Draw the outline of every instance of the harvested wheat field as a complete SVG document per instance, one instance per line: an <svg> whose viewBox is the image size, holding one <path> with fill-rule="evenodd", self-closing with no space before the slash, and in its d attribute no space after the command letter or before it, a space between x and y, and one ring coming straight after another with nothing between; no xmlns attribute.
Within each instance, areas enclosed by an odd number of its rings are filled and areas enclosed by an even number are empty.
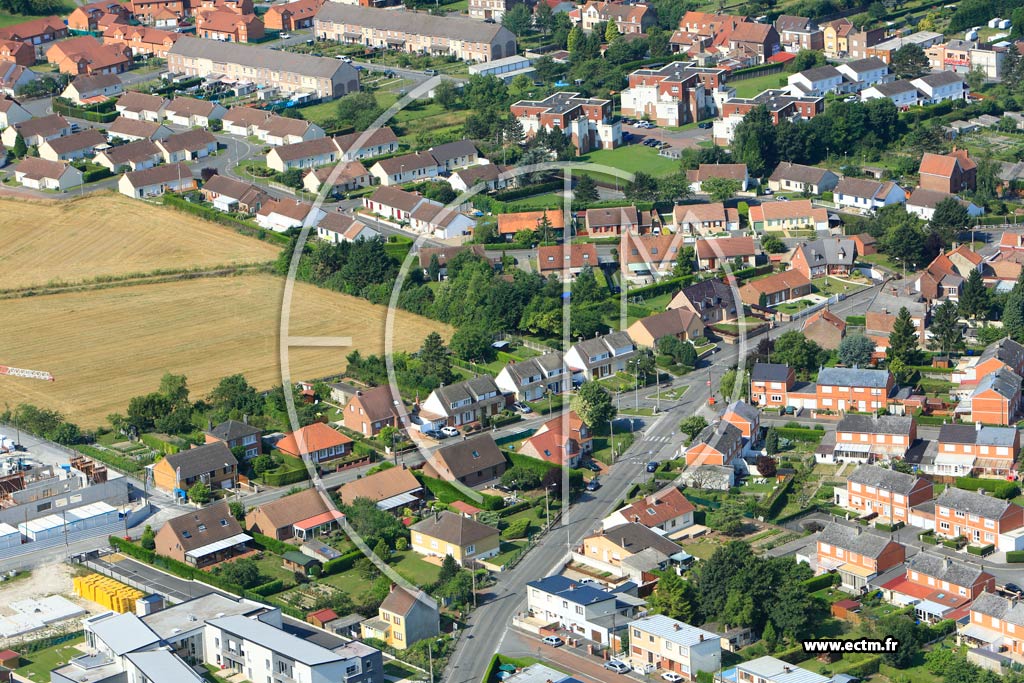
<svg viewBox="0 0 1024 683"><path fill-rule="evenodd" d="M236 233L229 228L179 212L111 193L58 202L26 201L0 198L0 260L5 266L0 272L0 290L52 283L68 283L108 276L150 273L154 271L273 261L281 247Z"/></svg>
<svg viewBox="0 0 1024 683"><path fill-rule="evenodd" d="M284 279L256 274L150 284L5 300L2 305L5 323L0 328L1 363L19 367L48 370L55 376L56 382L0 377L0 397L10 406L25 402L56 409L85 428L99 426L111 412L125 412L129 398L155 390L164 372L186 373L194 397L206 394L221 377L241 372L256 386L264 389L281 383L278 335ZM291 317L291 335L351 336L355 347L365 354L382 353L386 308L359 299L296 282ZM293 348L289 355L292 380L321 377L343 371L348 348ZM451 330L436 322L408 313L397 315L395 350L415 350L430 331L437 330L447 338Z"/></svg>

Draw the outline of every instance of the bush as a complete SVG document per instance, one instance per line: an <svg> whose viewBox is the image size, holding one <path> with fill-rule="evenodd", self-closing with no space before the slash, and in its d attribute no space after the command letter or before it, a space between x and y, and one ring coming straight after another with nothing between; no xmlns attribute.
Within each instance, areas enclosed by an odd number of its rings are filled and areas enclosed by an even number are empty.
<svg viewBox="0 0 1024 683"><path fill-rule="evenodd" d="M290 238L286 235L263 229L253 223L242 220L212 208L194 202L190 202L180 197L170 193L165 193L161 198L161 203L183 212L203 218L210 221L231 227L241 234L248 236L275 242L281 245L286 245L290 244Z"/></svg>
<svg viewBox="0 0 1024 683"><path fill-rule="evenodd" d="M352 568L355 561L364 556L359 549L350 551L338 558L329 561L323 564L321 575L328 576L347 571Z"/></svg>
<svg viewBox="0 0 1024 683"><path fill-rule="evenodd" d="M563 180L554 180L534 184L519 188L494 194L494 198L498 201L506 202L556 191L561 190L563 186Z"/></svg>
<svg viewBox="0 0 1024 683"><path fill-rule="evenodd" d="M825 573L818 576L813 577L802 582L807 592L814 592L831 587L834 582L834 575L830 573Z"/></svg>
<svg viewBox="0 0 1024 683"><path fill-rule="evenodd" d="M1024 551L1008 551L1006 554L1006 561L1009 563L1024 563Z"/></svg>
<svg viewBox="0 0 1024 683"><path fill-rule="evenodd" d="M152 434L142 434L139 438L141 442L151 449L165 455L177 454L182 449L178 445L159 438Z"/></svg>
<svg viewBox="0 0 1024 683"><path fill-rule="evenodd" d="M290 545L279 540L256 532L249 532L253 539L253 545L259 549L268 551L278 555L282 555L287 552L294 550L294 546Z"/></svg>
<svg viewBox="0 0 1024 683"><path fill-rule="evenodd" d="M989 544L982 546L967 545L967 552L970 554L980 556L986 556L994 552L995 548L993 544Z"/></svg>
<svg viewBox="0 0 1024 683"><path fill-rule="evenodd" d="M276 579L264 584L256 586L250 589L251 592L261 596L266 596L275 594L283 591L285 587L283 581L279 579Z"/></svg>
<svg viewBox="0 0 1024 683"><path fill-rule="evenodd" d="M97 123L109 123L115 120L119 115L117 111L98 111L95 109L101 109L108 103L102 103L96 108L91 108L87 109L76 106L65 100L62 103L62 98L55 98L52 103L53 113L78 118ZM115 100L109 100L109 105L112 110L115 102Z"/></svg>
<svg viewBox="0 0 1024 683"><path fill-rule="evenodd" d="M506 540L523 538L526 537L529 530L530 522L528 518L521 518L513 521L501 533L501 538Z"/></svg>

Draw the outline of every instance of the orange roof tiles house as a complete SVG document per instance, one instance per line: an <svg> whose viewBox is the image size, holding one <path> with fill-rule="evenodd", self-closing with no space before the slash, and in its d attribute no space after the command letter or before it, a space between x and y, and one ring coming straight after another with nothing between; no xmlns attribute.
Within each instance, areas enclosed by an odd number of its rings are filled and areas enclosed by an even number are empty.
<svg viewBox="0 0 1024 683"><path fill-rule="evenodd" d="M281 540L287 540L297 536L294 524L319 516L331 509L317 489L309 488L304 490L252 508L248 512L245 519L247 530Z"/></svg>
<svg viewBox="0 0 1024 683"><path fill-rule="evenodd" d="M620 267L622 274L633 282L643 283L652 281L654 276L667 274L673 270L680 251L684 246L680 235L641 235L631 232L624 232L621 236L619 249L620 259Z"/></svg>
<svg viewBox="0 0 1024 683"><path fill-rule="evenodd" d="M517 232L523 230L534 231L538 230L538 223L545 215L553 231L563 231L565 226L564 214L561 210L553 209L502 214L498 215L498 233L511 241Z"/></svg>
<svg viewBox="0 0 1024 683"><path fill-rule="evenodd" d="M696 193L702 193L701 183L708 178L723 178L736 180L740 182L740 191L748 191L750 181L746 164L719 164L700 164L698 169L686 171L687 178L691 185L691 190Z"/></svg>
<svg viewBox="0 0 1024 683"><path fill-rule="evenodd" d="M200 11L196 16L197 37L202 38L228 42L245 43L263 38L265 34L264 22L254 14L238 14L229 10Z"/></svg>
<svg viewBox="0 0 1024 683"><path fill-rule="evenodd" d="M826 230L828 226L828 213L826 209L813 207L811 201L807 199L784 202L769 202L749 208L749 221L756 230L773 231L800 230Z"/></svg>
<svg viewBox="0 0 1024 683"><path fill-rule="evenodd" d="M116 25L105 30L103 34L104 43L115 45L119 44L131 48L133 55L147 55L166 58L167 54L182 34L149 27Z"/></svg>
<svg viewBox="0 0 1024 683"><path fill-rule="evenodd" d="M596 268L598 264L598 256L596 245L589 243L573 243L568 245L553 245L541 246L537 248L538 269L539 273L546 278L550 275L554 275L561 280L563 271L567 272L569 280L573 280L586 267Z"/></svg>
<svg viewBox="0 0 1024 683"><path fill-rule="evenodd" d="M614 512L602 521L602 527L607 530L623 524L638 523L650 529L656 529L671 534L694 525L693 515L696 508L675 485L670 485Z"/></svg>
<svg viewBox="0 0 1024 683"><path fill-rule="evenodd" d="M101 1L79 6L68 15L67 24L68 28L76 31L89 32L102 31L106 28L116 23L127 24L131 14L128 5L112 0L99 0Z"/></svg>
<svg viewBox="0 0 1024 683"><path fill-rule="evenodd" d="M35 19L0 28L0 39L17 41L29 44L36 50L36 56L41 57L45 46L52 42L66 38L69 34L69 30L60 17L51 16L43 18Z"/></svg>
<svg viewBox="0 0 1024 683"><path fill-rule="evenodd" d="M319 421L287 435L276 444L277 449L292 457L303 458L308 455L314 463L321 463L343 457L352 451L353 440Z"/></svg>
<svg viewBox="0 0 1024 683"><path fill-rule="evenodd" d="M756 249L754 239L750 237L729 237L725 238L707 239L696 240L696 252L698 265L701 270L715 270L727 263L735 269L737 258L742 262L742 267L753 267L756 263Z"/></svg>
<svg viewBox="0 0 1024 683"><path fill-rule="evenodd" d="M358 390L344 408L344 427L369 437L375 436L386 426L399 427L399 408L395 403L401 399L396 397L388 384L364 390Z"/></svg>
<svg viewBox="0 0 1024 683"><path fill-rule="evenodd" d="M35 49L28 43L14 40L0 39L0 60L12 62L21 66L31 66L35 64L36 60L36 56Z"/></svg>
<svg viewBox="0 0 1024 683"><path fill-rule="evenodd" d="M525 440L519 452L530 457L562 466L578 467L582 459L592 452L592 432L575 411L570 411L567 417L559 416L545 422L534 435Z"/></svg>
<svg viewBox="0 0 1024 683"><path fill-rule="evenodd" d="M802 328L803 335L825 349L836 350L845 336L846 328L846 322L825 308L815 312L805 318Z"/></svg>
<svg viewBox="0 0 1024 683"><path fill-rule="evenodd" d="M265 29L279 31L293 31L298 29L312 27L316 13L326 0L297 0L285 4L271 6L264 15Z"/></svg>
<svg viewBox="0 0 1024 683"><path fill-rule="evenodd" d="M812 287L811 281L799 271L791 270L772 274L766 277L750 281L740 287L740 295L744 303L749 305L774 306L810 294Z"/></svg>
<svg viewBox="0 0 1024 683"><path fill-rule="evenodd" d="M752 443L759 441L760 433L760 410L744 401L738 400L728 405L721 419L739 429L743 437Z"/></svg>
<svg viewBox="0 0 1024 683"><path fill-rule="evenodd" d="M971 159L967 151L954 149L950 154L944 155L929 153L924 154L919 167L920 187L926 189L950 194L954 194L966 190L972 190L976 189L977 163Z"/></svg>
<svg viewBox="0 0 1024 683"><path fill-rule="evenodd" d="M689 235L710 235L739 229L739 215L737 209L724 207L722 203L676 205L673 209L673 223L677 232L681 232Z"/></svg>
<svg viewBox="0 0 1024 683"><path fill-rule="evenodd" d="M862 233L857 235L851 236L859 255L863 256L877 253L877 239L868 233Z"/></svg>
<svg viewBox="0 0 1024 683"><path fill-rule="evenodd" d="M351 505L356 499L363 498L373 501L380 510L398 513L407 508L418 509L423 497L423 488L411 471L403 466L389 468L355 480L345 484L338 489L338 494L342 504Z"/></svg>
<svg viewBox="0 0 1024 683"><path fill-rule="evenodd" d="M46 58L48 63L56 65L62 73L74 75L83 74L111 74L122 73L130 68L132 63L131 50L123 45L102 45L91 34L72 38L55 44L46 51Z"/></svg>
<svg viewBox="0 0 1024 683"><path fill-rule="evenodd" d="M627 333L638 346L656 349L658 340L664 337L673 336L685 342L703 336L706 330L704 323L696 313L685 307L681 307L638 319L627 329Z"/></svg>

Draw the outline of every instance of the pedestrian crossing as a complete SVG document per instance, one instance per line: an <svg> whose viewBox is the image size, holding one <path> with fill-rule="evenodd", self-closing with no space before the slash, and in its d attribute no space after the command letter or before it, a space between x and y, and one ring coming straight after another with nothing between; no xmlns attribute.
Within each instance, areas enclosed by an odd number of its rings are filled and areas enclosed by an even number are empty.
<svg viewBox="0 0 1024 683"><path fill-rule="evenodd" d="M661 443L667 443L671 441L671 437L667 436L645 436L642 441L644 442Z"/></svg>

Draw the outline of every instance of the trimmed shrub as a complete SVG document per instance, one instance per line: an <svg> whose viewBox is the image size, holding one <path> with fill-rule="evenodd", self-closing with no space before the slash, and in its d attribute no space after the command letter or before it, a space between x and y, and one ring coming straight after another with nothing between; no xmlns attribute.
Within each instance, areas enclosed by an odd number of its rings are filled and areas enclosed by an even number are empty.
<svg viewBox="0 0 1024 683"><path fill-rule="evenodd" d="M249 532L253 539L253 544L259 549L266 550L275 554L280 555L295 549L294 546L290 545L279 540L256 532Z"/></svg>
<svg viewBox="0 0 1024 683"><path fill-rule="evenodd" d="M338 558L329 561L323 564L321 576L326 576L347 571L352 568L355 561L364 555L359 549L348 552Z"/></svg>
<svg viewBox="0 0 1024 683"><path fill-rule="evenodd" d="M1024 551L1008 551L1006 554L1006 561L1009 563L1024 563Z"/></svg>
<svg viewBox="0 0 1024 683"><path fill-rule="evenodd" d="M261 596L266 596L278 593L284 590L284 583L279 578L263 584L249 589L251 592Z"/></svg>
<svg viewBox="0 0 1024 683"><path fill-rule="evenodd" d="M152 450L168 455L179 453L182 448L176 444L170 442L159 438L152 434L142 434L139 438L141 442Z"/></svg>
<svg viewBox="0 0 1024 683"><path fill-rule="evenodd" d="M266 485L278 487L284 486L304 481L309 478L309 473L304 466L300 468L287 470L278 472L264 473L261 477Z"/></svg>
<svg viewBox="0 0 1024 683"><path fill-rule="evenodd" d="M826 573L813 577L802 582L803 586L806 588L807 592L815 592L832 586L834 581L834 576L830 573Z"/></svg>
<svg viewBox="0 0 1024 683"><path fill-rule="evenodd" d="M498 512L498 518L509 516L527 509L530 507L530 502L524 500L509 506L505 507Z"/></svg>
<svg viewBox="0 0 1024 683"><path fill-rule="evenodd" d="M994 552L995 548L993 544L989 544L982 546L967 545L967 551L969 554L981 556L986 556Z"/></svg>

